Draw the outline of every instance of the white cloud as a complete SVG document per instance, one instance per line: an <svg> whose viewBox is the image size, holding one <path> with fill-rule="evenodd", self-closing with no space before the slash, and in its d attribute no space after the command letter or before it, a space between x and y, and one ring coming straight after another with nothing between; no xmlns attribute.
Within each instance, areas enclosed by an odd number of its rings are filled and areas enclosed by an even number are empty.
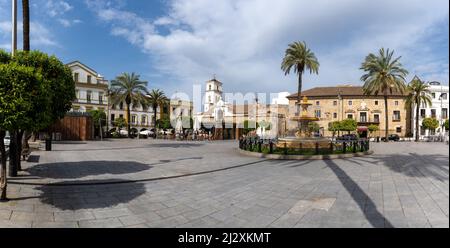
<svg viewBox="0 0 450 248"><path fill-rule="evenodd" d="M47 12L49 16L53 17L60 16L64 15L65 13L73 9L73 6L72 6L67 2L59 0L47 0L45 7L47 8Z"/></svg>
<svg viewBox="0 0 450 248"><path fill-rule="evenodd" d="M46 27L41 24L37 22L30 22L30 31L31 29L30 36L31 42L33 46L58 46L58 44L51 33ZM0 23L0 34L0 38L6 39L10 39L11 31L11 21L4 21ZM23 39L21 37L22 35L22 24L20 21L18 24L18 40L19 42ZM18 43L18 47L22 46Z"/></svg>
<svg viewBox="0 0 450 248"><path fill-rule="evenodd" d="M63 26L67 28L73 26L73 25L82 23L82 21L77 19L73 20L66 19L62 18L57 19L57 21Z"/></svg>
<svg viewBox="0 0 450 248"><path fill-rule="evenodd" d="M94 6L100 19L111 24L111 34L123 37L149 54L155 62L154 67L173 83L166 85L170 88L188 89L192 83L202 83L215 73L225 84L226 90L231 91L243 90L248 91L276 91L295 90L296 84L295 76L285 77L279 66L288 43L298 40L305 40L317 56L321 64L319 77L306 75L305 84L306 89L318 85L331 85L351 82L358 83L361 73L358 68L366 55L383 47L395 49L397 55L403 55L402 60L411 72L441 78L444 82L448 83L448 56L438 57L432 47L428 47L426 39L431 35L426 32L442 22L448 23L448 1L432 0L425 2L417 0L380 1L342 0L338 1L322 0L310 1L288 0L225 0L221 1L199 0L170 0L168 14L152 21L125 10L123 5L115 8L114 1L99 0L95 1L87 1L88 5ZM448 36L443 42L448 52ZM419 65L428 64L426 68Z"/></svg>

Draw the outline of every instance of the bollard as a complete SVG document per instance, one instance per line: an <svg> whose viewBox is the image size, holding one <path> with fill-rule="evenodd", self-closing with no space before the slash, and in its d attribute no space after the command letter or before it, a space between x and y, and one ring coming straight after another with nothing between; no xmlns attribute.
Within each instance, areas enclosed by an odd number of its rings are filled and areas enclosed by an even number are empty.
<svg viewBox="0 0 450 248"><path fill-rule="evenodd" d="M273 143L274 142L270 141L269 146L269 154L273 154Z"/></svg>
<svg viewBox="0 0 450 248"><path fill-rule="evenodd" d="M353 153L356 153L356 147L357 149L356 145L357 147L357 143L355 140L353 143Z"/></svg>
<svg viewBox="0 0 450 248"><path fill-rule="evenodd" d="M334 153L333 152L333 142L330 142L330 154Z"/></svg>
<svg viewBox="0 0 450 248"><path fill-rule="evenodd" d="M287 155L288 153L287 147L287 143L285 141L284 146L284 154Z"/></svg>
<svg viewBox="0 0 450 248"><path fill-rule="evenodd" d="M315 147L315 151L316 155L319 155L319 144L320 143L316 142Z"/></svg>
<svg viewBox="0 0 450 248"><path fill-rule="evenodd" d="M343 152L344 154L348 151L347 150L346 142L343 142Z"/></svg>
<svg viewBox="0 0 450 248"><path fill-rule="evenodd" d="M258 143L258 152L261 153L262 153L262 143L261 139Z"/></svg>

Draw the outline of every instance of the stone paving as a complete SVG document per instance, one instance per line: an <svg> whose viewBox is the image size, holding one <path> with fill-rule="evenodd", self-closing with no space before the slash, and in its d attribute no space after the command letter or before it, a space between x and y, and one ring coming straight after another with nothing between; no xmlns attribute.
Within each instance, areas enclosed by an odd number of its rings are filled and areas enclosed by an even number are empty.
<svg viewBox="0 0 450 248"><path fill-rule="evenodd" d="M441 143L376 143L372 145L375 153L371 156L341 160L313 161L278 161L250 158L237 154L235 142L186 142L143 140L121 140L115 141L60 144L55 144L52 152L38 151L23 166L24 170L19 177L11 180L7 191L11 201L0 204L0 227L179 227L344 227L449 227L449 147ZM199 172L204 174L189 176L181 175ZM182 176L168 179L157 179L168 176ZM209 173L203 172L217 170Z"/></svg>

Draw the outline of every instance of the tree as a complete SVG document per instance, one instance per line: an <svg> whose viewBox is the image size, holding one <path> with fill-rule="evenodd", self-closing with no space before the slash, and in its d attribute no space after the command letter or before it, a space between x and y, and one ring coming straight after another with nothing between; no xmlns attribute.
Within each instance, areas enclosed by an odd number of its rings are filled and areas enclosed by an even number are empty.
<svg viewBox="0 0 450 248"><path fill-rule="evenodd" d="M134 107L142 106L145 109L148 105L148 101L146 97L148 93L147 88L146 89L148 82L140 80L140 76L134 73L124 73L121 75L116 77L116 79L111 81L111 91L112 89L111 98L113 104L119 104L122 102L126 102L126 121L127 125L128 135L131 139L130 113L130 107L132 103Z"/></svg>
<svg viewBox="0 0 450 248"><path fill-rule="evenodd" d="M309 133L316 133L320 131L320 125L316 122L312 122L308 123L308 129Z"/></svg>
<svg viewBox="0 0 450 248"><path fill-rule="evenodd" d="M160 129L165 129L165 130L173 128L172 127L172 125L169 117L167 116L163 116L162 118L157 120L156 123L156 127ZM156 136L156 133L155 134Z"/></svg>
<svg viewBox="0 0 450 248"><path fill-rule="evenodd" d="M282 62L281 69L285 72L285 76L291 73L292 68L298 76L298 86L297 101L299 105L301 101L302 83L302 76L305 70L309 70L311 74L318 74L319 67L320 65L315 55L307 46L305 42L295 42L290 44L288 48L285 53L285 56ZM300 115L300 109L298 105L298 112ZM300 121L299 123L299 129L300 127Z"/></svg>
<svg viewBox="0 0 450 248"><path fill-rule="evenodd" d="M127 123L125 119L121 117L120 117L114 120L114 126L118 128L119 130L119 134L122 129L123 128L128 125L127 124Z"/></svg>
<svg viewBox="0 0 450 248"><path fill-rule="evenodd" d="M103 128L106 124L106 117L107 119L106 113L102 110L91 110L87 112L92 116L92 118L95 130L95 133L100 134L101 131L102 133L102 126Z"/></svg>
<svg viewBox="0 0 450 248"><path fill-rule="evenodd" d="M347 131L349 134L357 129L357 124L356 120L352 119L346 119L340 122L340 130L343 131Z"/></svg>
<svg viewBox="0 0 450 248"><path fill-rule="evenodd" d="M59 59L54 56L50 56L39 51L32 51L26 52L22 51L18 51L15 56L8 62L15 62L21 65L33 68L41 75L43 80L50 85L49 89L46 92L50 99L48 117L51 122L43 121L41 122L48 125L40 128L45 128L53 122L64 117L66 113L72 108L72 102L75 98L75 83L73 79L71 70L62 63ZM22 137L25 130L32 131L40 131L37 129L21 129L11 134L11 144L18 147L16 155L20 158L22 148ZM17 161L13 161L20 171L20 159ZM36 107L41 111L40 105ZM7 63L8 61L3 60L3 63ZM13 152L9 154L13 157ZM39 123L37 119L35 123Z"/></svg>
<svg viewBox="0 0 450 248"><path fill-rule="evenodd" d="M158 89L153 89L148 95L149 100L148 101L150 106L152 107L154 115L153 116L153 122L156 126L157 120L157 110L159 106L160 110L160 113L162 113L162 107L167 104L168 104L169 101L164 92ZM156 138L156 134L155 132L154 138ZM169 125L164 125L167 126Z"/></svg>
<svg viewBox="0 0 450 248"><path fill-rule="evenodd" d="M372 134L372 133L377 131L379 130L379 126L374 124L370 125L369 124L368 129L369 133Z"/></svg>
<svg viewBox="0 0 450 248"><path fill-rule="evenodd" d="M243 124L244 124L243 133L246 135L251 132L256 130L259 126L257 125L259 124L254 121L250 120L245 120Z"/></svg>
<svg viewBox="0 0 450 248"><path fill-rule="evenodd" d="M449 120L447 119L444 123L444 127L447 132L449 129Z"/></svg>
<svg viewBox="0 0 450 248"><path fill-rule="evenodd" d="M419 131L420 127L419 123L420 113L420 109L423 105L424 107L432 105L431 92L429 89L429 85L422 81L416 76L408 86L407 89L408 94L406 100L406 106L412 109L415 105L415 141L418 142L419 140Z"/></svg>
<svg viewBox="0 0 450 248"><path fill-rule="evenodd" d="M33 68L20 65L16 63L11 63L7 64L0 64L0 134L1 168L0 199L5 201L7 184L6 179L6 158L5 149L3 141L6 130L10 130L12 141L18 130L25 129L33 130L41 128L50 124L51 120L49 112L50 102L48 81L43 80L42 76ZM10 146L10 152L13 156L10 156L10 167L9 172L11 176L15 176L17 173L16 161L20 159L20 153L17 157L18 148L15 144L14 148Z"/></svg>
<svg viewBox="0 0 450 248"><path fill-rule="evenodd" d="M422 121L422 126L427 130L434 130L438 128L439 128L439 121L437 119L433 118L424 118Z"/></svg>
<svg viewBox="0 0 450 248"><path fill-rule="evenodd" d="M328 130L332 132L333 140L336 134L336 132L340 132L341 130L341 122L337 121L333 122L331 122L330 121Z"/></svg>
<svg viewBox="0 0 450 248"><path fill-rule="evenodd" d="M385 132L386 142L388 142L389 119L388 106L388 95L393 93L395 91L403 94L406 89L406 78L408 71L404 69L399 61L401 57L393 59L394 51L385 50L384 48L380 48L378 56L371 53L365 59L360 69L367 73L360 78L364 83L363 89L365 95L373 95L377 96L380 94L384 94L385 114Z"/></svg>
<svg viewBox="0 0 450 248"><path fill-rule="evenodd" d="M22 0L23 21L23 50L26 51L30 51L30 15L29 0Z"/></svg>

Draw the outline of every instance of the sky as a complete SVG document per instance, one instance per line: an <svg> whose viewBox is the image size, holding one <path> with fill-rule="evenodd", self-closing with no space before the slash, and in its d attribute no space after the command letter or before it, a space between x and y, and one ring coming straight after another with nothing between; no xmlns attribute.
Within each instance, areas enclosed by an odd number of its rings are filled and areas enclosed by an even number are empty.
<svg viewBox="0 0 450 248"><path fill-rule="evenodd" d="M33 0L31 8L31 47L57 56L65 63L78 60L92 68L110 80L123 72L137 72L142 79L148 81L150 89L157 88L164 90L169 96L177 91L192 94L192 84L203 84L214 76L224 83L225 92L261 92L270 93L287 91L293 93L297 87L296 75L285 76L280 67L287 46L294 41L305 41L310 49L314 52L320 63L319 75L304 74L304 89L320 86L330 86L346 84L362 85L360 64L369 53L375 53L382 47L394 49L397 56L402 56L400 61L409 72L408 80L417 75L427 81L439 81L447 85L449 80L449 2L445 0L314 0L108 0ZM10 51L11 9L11 0L0 0L0 48ZM19 20L21 20L21 5L19 0ZM19 49L23 45L19 36Z"/></svg>

